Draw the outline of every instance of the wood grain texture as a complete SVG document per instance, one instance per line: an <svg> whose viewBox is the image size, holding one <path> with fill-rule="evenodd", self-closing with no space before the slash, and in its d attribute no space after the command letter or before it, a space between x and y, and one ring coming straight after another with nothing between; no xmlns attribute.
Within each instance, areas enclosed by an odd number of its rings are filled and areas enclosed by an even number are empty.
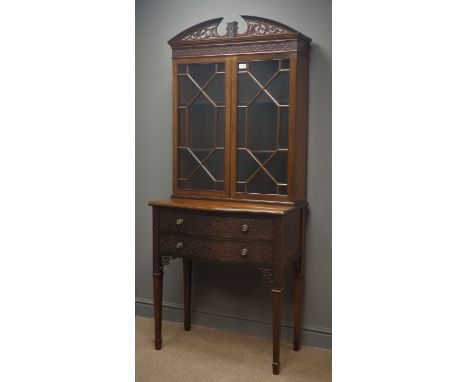
<svg viewBox="0 0 468 382"><path fill-rule="evenodd" d="M295 149L293 152L294 170L295 174L292 180L294 183L294 191L293 200L306 200L307 158L308 132L308 108L309 78L309 58L303 55L297 55L296 86L296 94L295 127L295 133L293 137Z"/></svg>
<svg viewBox="0 0 468 382"><path fill-rule="evenodd" d="M300 331L302 319L303 305L304 274L305 254L305 232L307 212L307 208L302 208L300 215L300 258L295 262L294 279L294 329L293 347L294 351L298 351L300 348Z"/></svg>
<svg viewBox="0 0 468 382"><path fill-rule="evenodd" d="M283 257L284 255L284 264L287 265L296 258L300 255L300 240L301 230L300 226L301 218L301 209L296 209L296 210L284 217L284 235L285 239Z"/></svg>
<svg viewBox="0 0 468 382"><path fill-rule="evenodd" d="M160 262L159 251L159 208L152 207L153 233L153 254L152 258L153 272L154 274L158 274L162 272L162 266Z"/></svg>
<svg viewBox="0 0 468 382"><path fill-rule="evenodd" d="M184 327L185 331L189 331L191 327L191 316L190 312L191 308L191 295L192 273L192 261L188 260L183 260L184 287Z"/></svg>
<svg viewBox="0 0 468 382"><path fill-rule="evenodd" d="M273 319L272 326L273 348L273 359L272 366L273 374L278 375L280 371L280 348L281 330L282 308L282 290L272 289L272 315Z"/></svg>
<svg viewBox="0 0 468 382"><path fill-rule="evenodd" d="M172 198L170 199L156 200L149 203L149 205L154 206L173 208L183 208L189 210L216 211L220 212L251 213L261 215L283 215L291 212L298 207L293 205L262 204L256 203L211 200L193 199Z"/></svg>
<svg viewBox="0 0 468 382"><path fill-rule="evenodd" d="M158 273L153 273L153 289L154 311L155 337L155 349L159 351L162 347L162 339L161 335L162 327L162 303L163 281L163 273L162 272Z"/></svg>

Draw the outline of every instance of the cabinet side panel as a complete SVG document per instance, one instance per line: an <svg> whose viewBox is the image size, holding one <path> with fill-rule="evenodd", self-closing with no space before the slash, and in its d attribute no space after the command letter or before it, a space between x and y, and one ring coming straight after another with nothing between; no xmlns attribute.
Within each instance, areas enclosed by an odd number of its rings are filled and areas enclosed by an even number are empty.
<svg viewBox="0 0 468 382"><path fill-rule="evenodd" d="M177 150L179 137L178 130L178 113L177 96L178 92L177 69L177 63L173 60L172 67L172 101L173 111L172 115L173 129L173 138L172 153L173 161L172 159L173 171L173 177L172 181L173 187L173 193L177 192L178 165L178 159Z"/></svg>
<svg viewBox="0 0 468 382"><path fill-rule="evenodd" d="M297 88L296 111L296 125L295 148L295 163L294 196L295 200L306 200L307 154L308 130L308 115L309 71L309 62L308 58L301 54L297 54Z"/></svg>
<svg viewBox="0 0 468 382"><path fill-rule="evenodd" d="M301 211L298 207L295 211L288 214L284 217L285 221L285 245L284 252L285 264L287 264L291 261L299 256L300 252L300 233Z"/></svg>

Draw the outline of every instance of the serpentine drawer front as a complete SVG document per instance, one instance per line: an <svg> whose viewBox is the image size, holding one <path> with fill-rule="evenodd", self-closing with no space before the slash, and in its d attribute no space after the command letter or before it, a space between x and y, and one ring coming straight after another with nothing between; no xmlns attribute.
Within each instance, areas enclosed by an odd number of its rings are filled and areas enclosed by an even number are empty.
<svg viewBox="0 0 468 382"><path fill-rule="evenodd" d="M273 221L271 217L254 217L241 214L214 214L210 213L177 209L166 209L162 208L160 211L160 231L182 234L204 235L244 239L251 238L269 240L273 240L274 232Z"/></svg>
<svg viewBox="0 0 468 382"><path fill-rule="evenodd" d="M262 265L271 264L272 260L273 246L271 241L249 241L223 240L211 238L200 238L188 236L168 234L160 234L159 243L161 253L185 258L205 260L212 260L221 262L236 263L245 263Z"/></svg>

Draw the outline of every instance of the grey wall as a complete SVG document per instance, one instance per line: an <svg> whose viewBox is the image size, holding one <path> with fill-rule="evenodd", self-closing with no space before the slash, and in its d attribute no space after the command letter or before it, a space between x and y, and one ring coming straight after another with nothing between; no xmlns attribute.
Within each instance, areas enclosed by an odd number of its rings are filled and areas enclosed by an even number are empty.
<svg viewBox="0 0 468 382"><path fill-rule="evenodd" d="M239 31L243 32L246 26L238 15L243 14L266 17L293 27L314 40L311 52L310 80L308 183L308 199L311 209L307 232L306 275L303 326L303 339L306 344L331 348L331 118L331 0L236 0L196 1L166 0L155 1L136 0L136 313L151 316L152 283L151 270L152 257L151 210L147 204L150 200L168 197L171 193L171 51L166 42L180 31L199 22L216 17L225 17L219 32L225 31L225 21L239 20ZM193 293L194 323L231 330L250 335L270 336L270 292L260 274L255 269L233 268L208 264L194 264ZM165 269L164 288L164 318L181 321L183 297L181 260L175 260ZM290 340L292 315L292 287L286 289L284 308L284 340ZM286 280L293 280L289 271Z"/></svg>

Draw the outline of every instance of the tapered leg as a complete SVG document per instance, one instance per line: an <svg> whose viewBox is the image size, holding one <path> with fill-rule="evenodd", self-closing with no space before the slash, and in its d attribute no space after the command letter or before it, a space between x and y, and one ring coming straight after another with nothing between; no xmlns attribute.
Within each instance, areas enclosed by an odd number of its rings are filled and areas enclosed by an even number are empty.
<svg viewBox="0 0 468 382"><path fill-rule="evenodd" d="M189 331L191 326L190 310L191 304L191 295L192 273L192 260L183 260L184 285L184 327L185 331Z"/></svg>
<svg viewBox="0 0 468 382"><path fill-rule="evenodd" d="M300 347L300 333L302 313L303 297L304 272L305 250L305 232L307 213L307 209L304 207L301 211L300 240L300 257L298 261L295 265L294 282L294 334L293 347L294 351L298 351Z"/></svg>
<svg viewBox="0 0 468 382"><path fill-rule="evenodd" d="M163 272L158 273L153 273L153 288L154 310L155 336L155 349L160 350L162 346L161 330L162 328L162 301L163 279Z"/></svg>
<svg viewBox="0 0 468 382"><path fill-rule="evenodd" d="M302 314L303 294L303 274L299 269L295 270L294 287L294 334L293 347L294 351L298 351L300 347L300 331Z"/></svg>
<svg viewBox="0 0 468 382"><path fill-rule="evenodd" d="M280 368L280 350L281 328L282 302L282 290L272 289L273 327L273 364L272 362L273 374L279 374Z"/></svg>

